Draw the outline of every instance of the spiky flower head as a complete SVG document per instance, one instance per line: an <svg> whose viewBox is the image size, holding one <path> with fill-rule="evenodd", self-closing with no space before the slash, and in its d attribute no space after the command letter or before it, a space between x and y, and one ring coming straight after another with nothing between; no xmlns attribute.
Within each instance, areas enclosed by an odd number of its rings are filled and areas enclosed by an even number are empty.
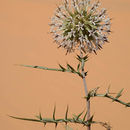
<svg viewBox="0 0 130 130"><path fill-rule="evenodd" d="M58 6L56 10L55 14L52 18L51 25L50 23L51 29L51 33L52 33L54 37L54 41L60 46L58 47L62 47L66 49L67 49L67 53L69 52L73 52L74 50L78 48L80 51L81 52L87 53L95 52L95 54L97 50L101 49L103 44L108 41L107 35L110 33L110 19L107 15L106 13L106 9L98 9L100 2L98 1L92 4L91 5L90 0L64 0L62 5Z"/></svg>

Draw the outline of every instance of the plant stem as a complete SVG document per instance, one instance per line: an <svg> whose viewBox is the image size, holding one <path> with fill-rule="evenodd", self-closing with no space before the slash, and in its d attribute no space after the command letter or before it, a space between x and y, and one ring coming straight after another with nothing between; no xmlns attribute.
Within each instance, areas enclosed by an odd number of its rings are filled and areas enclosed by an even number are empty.
<svg viewBox="0 0 130 130"><path fill-rule="evenodd" d="M82 77L83 81L84 87L86 98L88 96L88 90L86 81L85 77L84 66L83 54L81 54L82 61L81 64L81 68L83 79ZM86 99L87 111L87 120L91 119L90 118L90 100L88 100ZM87 128L87 130L91 130L91 126L89 125Z"/></svg>
<svg viewBox="0 0 130 130"><path fill-rule="evenodd" d="M65 69L61 68L59 69L55 68L51 68L40 66L26 65L21 65L23 64L19 65L20 66L33 68L38 69L46 70L53 71L66 72L73 73L79 75L81 78L82 76L82 74L76 71L71 70L67 69L63 68Z"/></svg>
<svg viewBox="0 0 130 130"><path fill-rule="evenodd" d="M117 102L121 104L127 106L125 107L130 107L130 104L128 103L126 103L110 95L106 94L97 94L93 97L105 97L111 99L112 99L113 102Z"/></svg>

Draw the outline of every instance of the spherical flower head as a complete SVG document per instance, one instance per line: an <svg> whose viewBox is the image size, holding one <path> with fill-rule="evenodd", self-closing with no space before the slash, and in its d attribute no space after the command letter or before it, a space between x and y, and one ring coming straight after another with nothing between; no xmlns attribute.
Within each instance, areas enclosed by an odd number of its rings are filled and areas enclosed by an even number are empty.
<svg viewBox="0 0 130 130"><path fill-rule="evenodd" d="M69 0L64 0L62 5L58 6L56 10L55 14L52 18L51 25L50 23L51 29L51 33L53 34L54 40L59 46L64 48L67 49L67 54L68 52L72 52L76 49L79 49L80 52L88 53L95 52L95 54L97 50L101 49L103 44L106 42L108 42L108 38L107 37L110 32L110 19L107 15L106 13L106 9L98 9L100 4L100 2L98 1L92 4L91 5L90 0L73 0L67 1Z"/></svg>

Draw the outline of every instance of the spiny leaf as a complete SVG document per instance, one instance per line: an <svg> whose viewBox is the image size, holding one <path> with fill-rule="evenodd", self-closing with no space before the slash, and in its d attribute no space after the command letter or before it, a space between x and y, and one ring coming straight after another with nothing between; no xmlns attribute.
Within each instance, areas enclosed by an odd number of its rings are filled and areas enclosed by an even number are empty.
<svg viewBox="0 0 130 130"><path fill-rule="evenodd" d="M69 108L68 105L66 110L65 117L66 121L68 118L68 112Z"/></svg>
<svg viewBox="0 0 130 130"><path fill-rule="evenodd" d="M59 64L60 68L64 71L66 70L64 67Z"/></svg>
<svg viewBox="0 0 130 130"><path fill-rule="evenodd" d="M56 121L55 126L56 129L58 124L58 123Z"/></svg>
<svg viewBox="0 0 130 130"><path fill-rule="evenodd" d="M88 57L88 55L87 55L82 58L86 61L87 61Z"/></svg>
<svg viewBox="0 0 130 130"><path fill-rule="evenodd" d="M121 89L115 98L118 99L121 95L122 97L122 93L124 89Z"/></svg>
<svg viewBox="0 0 130 130"><path fill-rule="evenodd" d="M79 114L78 116L77 114L76 120L78 120L82 114L83 114L84 110L80 113Z"/></svg>
<svg viewBox="0 0 130 130"><path fill-rule="evenodd" d="M81 63L82 59L78 54L76 58L76 59L80 61Z"/></svg>
<svg viewBox="0 0 130 130"><path fill-rule="evenodd" d="M44 121L44 126L45 128L46 124Z"/></svg>
<svg viewBox="0 0 130 130"><path fill-rule="evenodd" d="M39 115L40 120L42 120L42 117L40 112Z"/></svg>
<svg viewBox="0 0 130 130"><path fill-rule="evenodd" d="M81 46L81 50L86 54L86 50L82 47ZM82 33L81 30L80 32Z"/></svg>
<svg viewBox="0 0 130 130"><path fill-rule="evenodd" d="M87 115L87 110L83 118L83 120L84 122Z"/></svg>
<svg viewBox="0 0 130 130"><path fill-rule="evenodd" d="M10 117L17 119L29 121L39 122L44 124L44 127L47 123L51 123L56 125L54 126L57 127L58 123L63 123L63 122L67 124L68 123L77 123L81 125L88 126L89 126L93 123L98 124L96 123L101 124L101 122L99 122L93 121L93 116L88 120L85 121L85 119L84 117L84 122L83 120L78 120L77 122L76 118L70 118L66 120L64 119L58 119L54 120L53 118L43 118L42 121L40 120L26 118L22 118L11 116ZM85 113L85 116L83 116L86 117L87 113Z"/></svg>
<svg viewBox="0 0 130 130"><path fill-rule="evenodd" d="M40 120L27 118L23 118L11 116L8 116L15 119L30 121L37 122L42 122Z"/></svg>
<svg viewBox="0 0 130 130"><path fill-rule="evenodd" d="M77 115L73 114L73 120L77 120Z"/></svg>
<svg viewBox="0 0 130 130"><path fill-rule="evenodd" d="M94 49L93 51L97 56L97 53Z"/></svg>
<svg viewBox="0 0 130 130"><path fill-rule="evenodd" d="M90 124L93 120L94 115L92 115L88 121L89 121Z"/></svg>
<svg viewBox="0 0 130 130"><path fill-rule="evenodd" d="M69 69L73 72L75 72L75 69L71 66L68 64L67 65L68 69Z"/></svg>
<svg viewBox="0 0 130 130"><path fill-rule="evenodd" d="M80 66L80 64L78 64L77 67L77 72L79 72Z"/></svg>
<svg viewBox="0 0 130 130"><path fill-rule="evenodd" d="M110 92L110 84L109 86L105 95L108 95Z"/></svg>
<svg viewBox="0 0 130 130"><path fill-rule="evenodd" d="M68 71L63 67L60 65L58 65L62 68L60 69L54 68L50 68L39 66L25 65L18 65L21 66L33 68L45 70L53 71L64 72L68 72L78 74L81 78L82 76L80 73L76 72L74 68L68 64L67 67L67 69L70 71Z"/></svg>
<svg viewBox="0 0 130 130"><path fill-rule="evenodd" d="M83 77L83 75L79 72L74 72L77 73L82 79Z"/></svg>
<svg viewBox="0 0 130 130"><path fill-rule="evenodd" d="M77 57L77 58L82 59L78 54Z"/></svg>
<svg viewBox="0 0 130 130"><path fill-rule="evenodd" d="M104 94L105 96L109 94L117 94L115 93L110 92L110 86L109 84L106 94Z"/></svg>
<svg viewBox="0 0 130 130"><path fill-rule="evenodd" d="M88 71L84 73L86 77L87 75Z"/></svg>
<svg viewBox="0 0 130 130"><path fill-rule="evenodd" d="M54 106L53 116L53 120L55 120L55 118L56 106Z"/></svg>
<svg viewBox="0 0 130 130"><path fill-rule="evenodd" d="M93 90L95 93L96 95L97 91L101 88L99 87L98 87Z"/></svg>
<svg viewBox="0 0 130 130"><path fill-rule="evenodd" d="M36 116L36 117L41 120L42 120L42 117L40 112L38 116Z"/></svg>
<svg viewBox="0 0 130 130"><path fill-rule="evenodd" d="M61 69L51 68L49 68L41 66L36 66L30 65L26 65L20 64L22 65L18 65L20 66L33 68L45 70L56 71L61 71Z"/></svg>
<svg viewBox="0 0 130 130"><path fill-rule="evenodd" d="M89 60L87 60L87 59L83 61L85 62Z"/></svg>

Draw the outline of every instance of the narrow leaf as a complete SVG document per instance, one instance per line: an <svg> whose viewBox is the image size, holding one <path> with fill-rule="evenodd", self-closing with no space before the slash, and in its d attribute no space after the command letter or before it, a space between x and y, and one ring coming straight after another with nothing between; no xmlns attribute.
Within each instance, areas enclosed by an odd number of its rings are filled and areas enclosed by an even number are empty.
<svg viewBox="0 0 130 130"><path fill-rule="evenodd" d="M27 65L21 65L23 64L19 65L19 66L28 67L32 68L45 70L56 71L61 71L61 69L52 68L42 67L44 66L39 66Z"/></svg>
<svg viewBox="0 0 130 130"><path fill-rule="evenodd" d="M92 115L88 121L91 123L93 120L94 115Z"/></svg>
<svg viewBox="0 0 130 130"><path fill-rule="evenodd" d="M87 110L83 118L83 121L85 121L87 114Z"/></svg>
<svg viewBox="0 0 130 130"><path fill-rule="evenodd" d="M97 56L97 53L94 49L93 51Z"/></svg>
<svg viewBox="0 0 130 130"><path fill-rule="evenodd" d="M76 120L78 120L82 114L83 114L84 110L80 113L79 112L79 116L78 114Z"/></svg>
<svg viewBox="0 0 130 130"><path fill-rule="evenodd" d="M65 117L66 121L68 118L68 112L69 108L68 105L66 110Z"/></svg>
<svg viewBox="0 0 130 130"><path fill-rule="evenodd" d="M81 63L82 59L78 54L76 58L76 59L80 61Z"/></svg>
<svg viewBox="0 0 130 130"><path fill-rule="evenodd" d="M79 59L83 59L78 55L77 56Z"/></svg>
<svg viewBox="0 0 130 130"><path fill-rule="evenodd" d="M59 66L64 72L66 69L64 67L59 64Z"/></svg>
<svg viewBox="0 0 130 130"><path fill-rule="evenodd" d="M82 79L83 77L83 76L79 71L78 74Z"/></svg>
<svg viewBox="0 0 130 130"><path fill-rule="evenodd" d="M84 73L86 77L87 75L88 71Z"/></svg>
<svg viewBox="0 0 130 130"><path fill-rule="evenodd" d="M42 119L42 117L40 112L39 115L41 121Z"/></svg>
<svg viewBox="0 0 130 130"><path fill-rule="evenodd" d="M77 72L79 72L80 66L80 64L78 64L77 67Z"/></svg>
<svg viewBox="0 0 130 130"><path fill-rule="evenodd" d="M107 90L106 95L110 94L110 84Z"/></svg>
<svg viewBox="0 0 130 130"><path fill-rule="evenodd" d="M124 89L121 89L115 98L118 99L121 95L122 97L122 93Z"/></svg>
<svg viewBox="0 0 130 130"><path fill-rule="evenodd" d="M88 55L87 55L82 58L86 61L87 61L88 57Z"/></svg>
<svg viewBox="0 0 130 130"><path fill-rule="evenodd" d="M38 116L36 116L36 117L41 120L42 120L42 117L40 112Z"/></svg>
<svg viewBox="0 0 130 130"><path fill-rule="evenodd" d="M54 106L53 116L53 120L55 120L55 118L56 106Z"/></svg>
<svg viewBox="0 0 130 130"><path fill-rule="evenodd" d="M109 94L117 94L115 93L110 92L110 86L109 84L106 94L104 94L105 96Z"/></svg>
<svg viewBox="0 0 130 130"><path fill-rule="evenodd" d="M67 65L68 69L69 69L73 72L75 72L75 69L71 66L68 64Z"/></svg>
<svg viewBox="0 0 130 130"><path fill-rule="evenodd" d="M42 122L40 120L27 118L23 118L11 116L8 116L15 119L30 121L37 122Z"/></svg>
<svg viewBox="0 0 130 130"><path fill-rule="evenodd" d="M77 120L77 115L73 114L73 120Z"/></svg>

